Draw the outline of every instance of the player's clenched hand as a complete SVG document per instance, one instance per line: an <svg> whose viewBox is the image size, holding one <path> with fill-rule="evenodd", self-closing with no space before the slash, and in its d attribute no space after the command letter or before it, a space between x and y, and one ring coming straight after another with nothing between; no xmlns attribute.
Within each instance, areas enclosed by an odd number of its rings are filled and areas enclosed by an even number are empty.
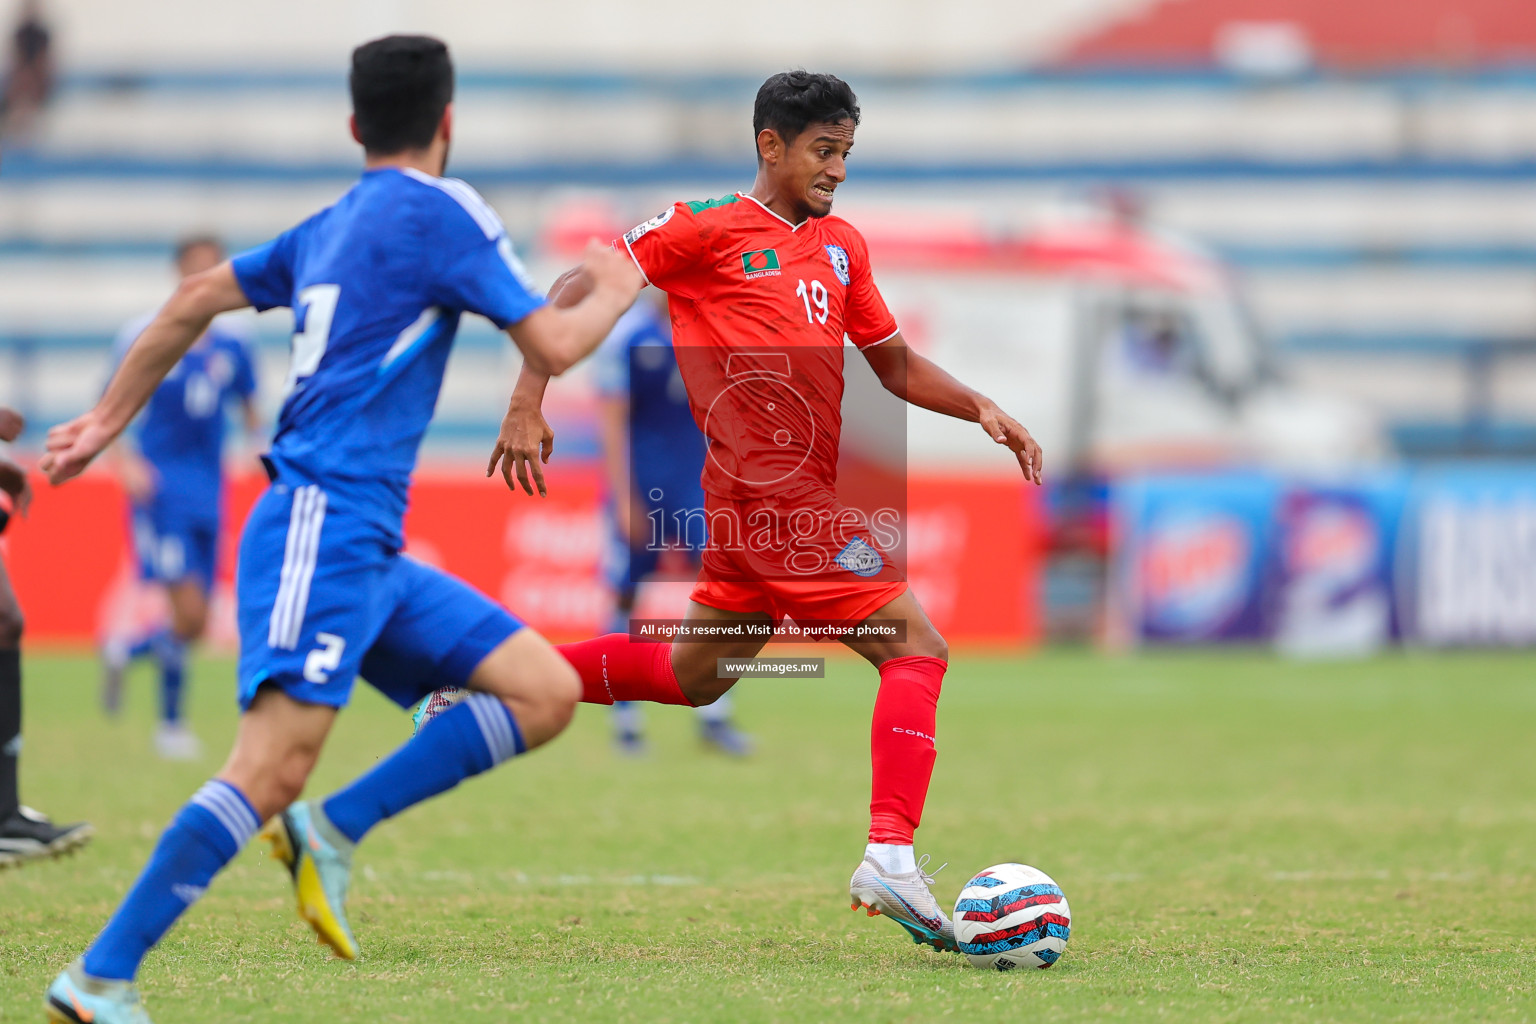
<svg viewBox="0 0 1536 1024"><path fill-rule="evenodd" d="M535 484L541 498L548 495L540 464L548 462L553 448L554 433L536 405L519 402L514 398L502 422L497 441L487 468L487 477L494 473L499 462L503 478L511 491L518 490L513 478L514 469L525 493L532 496Z"/></svg>
<svg viewBox="0 0 1536 1024"><path fill-rule="evenodd" d="M115 439L116 432L104 424L93 411L49 430L46 441L47 450L38 467L47 475L51 484L58 485L80 474L92 460Z"/></svg>
<svg viewBox="0 0 1536 1024"><path fill-rule="evenodd" d="M10 442L15 440L23 431L25 424L24 416L10 408L0 407L0 441Z"/></svg>
<svg viewBox="0 0 1536 1024"><path fill-rule="evenodd" d="M980 425L996 443L1005 445L1014 452L1026 479L1040 486L1042 480L1043 458L1040 446L1022 425L995 406L989 404L982 412L979 418Z"/></svg>
<svg viewBox="0 0 1536 1024"><path fill-rule="evenodd" d="M638 294L643 284L638 268L627 252L621 252L608 245L592 240L586 249L583 266L595 285L620 293L626 293L631 300Z"/></svg>

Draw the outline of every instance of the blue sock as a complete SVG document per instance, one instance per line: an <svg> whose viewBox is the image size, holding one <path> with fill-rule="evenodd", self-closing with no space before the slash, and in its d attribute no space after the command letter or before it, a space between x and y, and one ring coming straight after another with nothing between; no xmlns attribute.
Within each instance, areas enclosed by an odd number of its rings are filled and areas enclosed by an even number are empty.
<svg viewBox="0 0 1536 1024"><path fill-rule="evenodd" d="M259 826L258 816L247 799L234 787L218 779L208 781L179 812L160 839L146 867L99 936L84 955L84 973L102 979L132 980L148 950L155 945L184 911L201 896L215 874L235 856Z"/></svg>
<svg viewBox="0 0 1536 1024"><path fill-rule="evenodd" d="M130 662L147 656L155 652L161 637L169 634L169 630L162 628L147 633L127 649L127 657Z"/></svg>
<svg viewBox="0 0 1536 1024"><path fill-rule="evenodd" d="M183 691L187 645L168 630L157 635L154 646L155 652L161 668L161 716L164 723L175 724L181 720L183 704Z"/></svg>
<svg viewBox="0 0 1536 1024"><path fill-rule="evenodd" d="M464 779L477 775L526 750L513 714L500 699L487 694L475 693L432 720L421 732L360 778L325 801L322 810L338 831L355 843L375 825L415 804L450 789Z"/></svg>

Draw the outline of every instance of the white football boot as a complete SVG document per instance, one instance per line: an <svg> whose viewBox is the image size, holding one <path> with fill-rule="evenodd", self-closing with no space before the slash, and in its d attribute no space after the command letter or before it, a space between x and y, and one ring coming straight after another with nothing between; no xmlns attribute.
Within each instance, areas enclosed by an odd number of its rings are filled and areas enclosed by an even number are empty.
<svg viewBox="0 0 1536 1024"><path fill-rule="evenodd" d="M930 857L926 854L917 860L917 871L901 873L887 873L872 857L866 856L854 873L850 882L851 909L864 908L869 916L885 915L905 929L917 944L928 944L941 951L958 952L953 924L944 913L931 891L934 878L924 870Z"/></svg>

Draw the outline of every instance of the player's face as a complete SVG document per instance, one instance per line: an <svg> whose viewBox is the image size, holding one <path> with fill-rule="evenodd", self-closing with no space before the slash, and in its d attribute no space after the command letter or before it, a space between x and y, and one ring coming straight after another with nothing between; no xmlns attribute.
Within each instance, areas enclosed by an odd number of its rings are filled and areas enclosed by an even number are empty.
<svg viewBox="0 0 1536 1024"><path fill-rule="evenodd" d="M783 159L772 169L780 194L791 197L800 204L802 216L823 217L831 213L835 189L846 179L846 160L854 142L854 124L847 120L833 123L813 123L785 147Z"/></svg>

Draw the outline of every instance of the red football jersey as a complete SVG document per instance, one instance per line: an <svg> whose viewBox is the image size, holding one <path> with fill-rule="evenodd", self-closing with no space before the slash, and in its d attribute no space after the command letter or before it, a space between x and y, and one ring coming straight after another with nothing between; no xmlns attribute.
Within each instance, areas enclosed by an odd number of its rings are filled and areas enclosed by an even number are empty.
<svg viewBox="0 0 1536 1024"><path fill-rule="evenodd" d="M898 328L875 285L863 237L843 219L830 215L793 225L751 197L740 193L710 201L680 203L628 232L622 240L648 282L668 293L674 347L694 416L710 445L703 478L704 490L724 498L745 499L787 494L810 484L830 489L835 481L841 426L845 337L859 348L889 340Z"/></svg>

